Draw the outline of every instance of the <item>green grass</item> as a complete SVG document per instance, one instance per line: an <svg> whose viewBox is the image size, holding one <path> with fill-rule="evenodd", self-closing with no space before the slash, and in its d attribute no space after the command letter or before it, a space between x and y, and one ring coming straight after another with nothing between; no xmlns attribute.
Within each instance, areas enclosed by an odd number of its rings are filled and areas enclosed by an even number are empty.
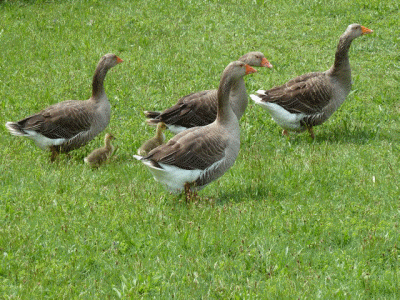
<svg viewBox="0 0 400 300"><path fill-rule="evenodd" d="M400 122L399 95L400 68L398 15L400 5L395 1L242 1L1 1L0 7L0 172L0 299L89 299L140 298L215 299L398 299L400 295L400 228ZM307 133L282 138L279 128L263 109L251 103L241 121L241 150L235 165L221 178L200 192L197 200L190 204L164 190L152 177L146 168L131 157L142 142L154 134L154 130L144 124L143 110L167 108L189 92L217 87L221 72L229 62L250 51L262 51L274 66L273 70L261 69L246 78L248 93L277 85L306 72L327 70L332 63L338 39L348 25L357 22L374 30L374 34L355 39L350 50L354 86L346 101L327 123L315 128L316 139L312 142ZM117 137L118 152L110 163L94 171L83 164L83 157L103 143L103 134L86 146L50 164L48 154L36 147L32 141L9 135L4 126L5 121L16 121L51 104L69 99L88 99L94 69L101 56L109 52L115 53L126 61L108 72L105 87L112 106L112 120L107 130Z"/></svg>

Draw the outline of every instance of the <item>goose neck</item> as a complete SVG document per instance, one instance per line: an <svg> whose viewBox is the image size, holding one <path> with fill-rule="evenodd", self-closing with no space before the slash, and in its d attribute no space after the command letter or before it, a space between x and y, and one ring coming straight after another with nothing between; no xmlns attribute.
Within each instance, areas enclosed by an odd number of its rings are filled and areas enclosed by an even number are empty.
<svg viewBox="0 0 400 300"><path fill-rule="evenodd" d="M234 84L234 79L228 75L224 74L221 80L218 90L218 101L217 120L218 122L223 123L229 121L231 117L232 119L232 114L234 115L231 107L229 99L230 99L230 93L231 89Z"/></svg>
<svg viewBox="0 0 400 300"><path fill-rule="evenodd" d="M335 59L334 63L332 67L332 73L334 73L339 72L346 69L350 69L349 57L348 53L353 39L346 35L342 35L339 41L335 55Z"/></svg>
<svg viewBox="0 0 400 300"><path fill-rule="evenodd" d="M101 97L105 92L103 83L106 76L108 70L105 66L101 65L96 68L96 69L95 73L93 77L92 86L92 98L96 99L100 99L103 97Z"/></svg>

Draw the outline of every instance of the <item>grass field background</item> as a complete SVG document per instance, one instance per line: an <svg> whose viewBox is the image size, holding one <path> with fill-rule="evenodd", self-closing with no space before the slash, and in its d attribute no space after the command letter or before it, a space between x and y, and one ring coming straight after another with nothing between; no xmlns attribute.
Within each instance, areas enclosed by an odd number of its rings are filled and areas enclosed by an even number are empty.
<svg viewBox="0 0 400 300"><path fill-rule="evenodd" d="M400 236L399 232L400 208L400 103L399 2L386 0L358 1L152 1L0 1L0 215L0 299L112 299L116 298L239 299L398 299L400 295ZM241 121L241 150L235 164L229 172L200 192L196 202L186 204L181 197L170 195L132 155L143 142L154 134L154 129L144 125L143 110L158 110L171 106L182 96L192 92L217 87L221 73L227 64L250 51L262 51L274 66L273 70L262 68L245 78L248 93L282 84L295 76L312 71L324 71L331 66L339 37L350 23L359 23L374 30L373 34L356 39L349 50L354 82L352 91L338 111L324 124L315 128L316 140L311 140L307 133L282 137L281 130L261 108L251 103ZM108 72L104 87L112 105L112 120L106 131L115 134L118 150L111 162L96 170L83 165L83 157L102 144L104 133L83 148L50 164L49 154L36 147L32 141L9 135L4 125L6 121L17 121L47 106L64 100L90 98L92 74L101 56L111 51L125 61Z"/></svg>

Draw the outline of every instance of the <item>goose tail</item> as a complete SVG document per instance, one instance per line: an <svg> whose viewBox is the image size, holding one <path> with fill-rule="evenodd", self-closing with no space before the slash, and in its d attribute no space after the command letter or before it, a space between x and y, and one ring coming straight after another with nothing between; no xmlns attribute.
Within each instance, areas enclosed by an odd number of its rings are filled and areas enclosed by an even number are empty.
<svg viewBox="0 0 400 300"><path fill-rule="evenodd" d="M144 113L147 119L148 118L152 118L150 119L156 118L160 116L160 112L154 111L144 111Z"/></svg>
<svg viewBox="0 0 400 300"><path fill-rule="evenodd" d="M14 122L7 122L5 125L6 127L12 135L19 136L26 136L28 135L21 127L18 123Z"/></svg>
<svg viewBox="0 0 400 300"><path fill-rule="evenodd" d="M250 97L255 103L260 104L262 101L262 97L261 99L260 94L251 94Z"/></svg>
<svg viewBox="0 0 400 300"><path fill-rule="evenodd" d="M161 121L157 119L147 119L146 122L148 125L153 126L157 126L157 124Z"/></svg>

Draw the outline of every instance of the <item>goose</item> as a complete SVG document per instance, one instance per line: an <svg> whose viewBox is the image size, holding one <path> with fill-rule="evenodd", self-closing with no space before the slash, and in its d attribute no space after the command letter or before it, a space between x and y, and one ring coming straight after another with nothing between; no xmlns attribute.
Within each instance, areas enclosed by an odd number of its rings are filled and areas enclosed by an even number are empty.
<svg viewBox="0 0 400 300"><path fill-rule="evenodd" d="M104 147L98 148L91 152L88 156L84 158L84 162L93 167L97 167L99 166L107 160L112 155L114 151L114 146L110 142L116 138L111 134L107 133L105 136L104 141Z"/></svg>
<svg viewBox="0 0 400 300"><path fill-rule="evenodd" d="M291 80L281 86L275 87L269 90L258 90L255 95L250 95L251 99L264 108L269 112L276 123L283 128L282 135L288 135L288 131L294 131L301 132L307 129L312 139L314 139L313 127L324 123L339 107L345 100L351 89L352 84L351 79L351 71L348 53L351 44L354 39L362 35L372 33L373 31L365 27L358 24L350 24L340 38L337 48L334 62L331 68L324 72L314 72L302 75Z"/></svg>
<svg viewBox="0 0 400 300"><path fill-rule="evenodd" d="M207 90L190 94L183 97L178 100L177 104L161 112L151 111L145 111L146 121L149 125L155 126L159 122L164 122L170 131L176 134L192 127L208 125L215 120L217 113L217 90ZM241 118L248 104L248 97L244 80L241 78L232 87L230 94L230 101L234 112L239 120ZM251 66L266 67L273 68L262 52L250 52L237 59Z"/></svg>
<svg viewBox="0 0 400 300"><path fill-rule="evenodd" d="M156 133L154 137L145 142L138 150L138 155L143 156L147 155L150 151L164 143L165 137L163 133L163 131L167 128L164 122L159 122L157 125Z"/></svg>
<svg viewBox="0 0 400 300"><path fill-rule="evenodd" d="M7 122L5 126L12 135L20 136L24 136L34 140L38 147L51 151L51 161L54 161L59 153L65 153L83 146L104 130L110 121L111 107L106 95L103 84L107 70L124 61L114 54L106 54L100 60L94 74L92 84L92 96L87 100L68 100L50 106L37 113L17 122Z"/></svg>
<svg viewBox="0 0 400 300"><path fill-rule="evenodd" d="M204 126L191 128L176 135L166 143L154 149L145 157L136 155L134 157L146 165L152 174L155 180L167 187L172 193L179 193L184 190L189 192L194 191L201 190L210 183L223 175L234 163L238 155L240 144L240 134L239 123L237 117L233 111L229 101L230 91L245 75L256 72L255 69L241 61L236 61L230 63L225 69L221 77L217 95L217 116L213 123Z"/></svg>

